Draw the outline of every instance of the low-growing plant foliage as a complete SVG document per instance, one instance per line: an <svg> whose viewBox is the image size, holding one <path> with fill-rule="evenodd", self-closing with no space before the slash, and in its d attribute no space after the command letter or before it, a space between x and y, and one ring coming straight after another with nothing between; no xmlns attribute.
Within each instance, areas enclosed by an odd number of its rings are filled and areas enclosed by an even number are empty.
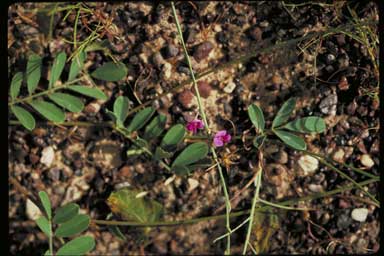
<svg viewBox="0 0 384 256"><path fill-rule="evenodd" d="M71 255L84 255L93 249L95 245L94 237L89 236L80 236L73 238L74 236L79 234L88 229L90 222L90 217L85 214L79 214L80 207L76 204L72 203L67 204L57 209L53 215L52 212L51 204L48 196L46 192L42 191L38 193L46 216L39 217L36 221L37 225L49 239L49 248L44 255L54 255L58 256ZM53 247L53 240L56 236L57 239L61 239L68 238L66 239L74 238L67 241L62 240L62 246L55 251Z"/></svg>

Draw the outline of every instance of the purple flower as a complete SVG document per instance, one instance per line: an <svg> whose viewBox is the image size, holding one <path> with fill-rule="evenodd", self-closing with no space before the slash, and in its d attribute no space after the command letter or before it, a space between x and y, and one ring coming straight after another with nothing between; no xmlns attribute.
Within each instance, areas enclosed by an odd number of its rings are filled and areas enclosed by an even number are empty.
<svg viewBox="0 0 384 256"><path fill-rule="evenodd" d="M204 122L203 124L202 120L196 119L191 121L187 124L187 126L186 127L188 131L192 131L193 133L197 133L198 128L199 129L203 129L204 127Z"/></svg>
<svg viewBox="0 0 384 256"><path fill-rule="evenodd" d="M214 137L214 144L216 147L220 147L224 145L224 143L228 143L231 139L231 135L225 130L221 130L216 133Z"/></svg>

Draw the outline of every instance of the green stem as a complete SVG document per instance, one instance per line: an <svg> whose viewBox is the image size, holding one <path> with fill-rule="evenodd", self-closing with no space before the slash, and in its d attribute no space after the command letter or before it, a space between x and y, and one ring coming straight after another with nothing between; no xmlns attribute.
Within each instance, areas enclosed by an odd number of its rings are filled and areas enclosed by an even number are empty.
<svg viewBox="0 0 384 256"><path fill-rule="evenodd" d="M251 211L249 218L249 222L247 232L246 238L242 254L245 255L247 251L247 249L249 242L251 234L255 212L257 202L259 199L259 193L261 185L262 170L260 168L258 171L257 178L255 181L256 190L254 195L252 204ZM262 161L260 158L259 161Z"/></svg>
<svg viewBox="0 0 384 256"><path fill-rule="evenodd" d="M280 205L280 204L270 202L262 199L260 197L258 201L264 204L274 207L283 209L287 210L304 211L309 211L314 209L302 208L292 207Z"/></svg>
<svg viewBox="0 0 384 256"><path fill-rule="evenodd" d="M204 109L202 105L201 99L196 80L192 66L186 46L184 42L182 31L180 26L178 18L174 4L174 2L171 2L172 9L180 41L182 45L184 52L185 57L189 68L195 92L197 99L200 114L202 118L208 135L210 135L211 131L208 124ZM230 217L231 206L225 180L221 166L216 153L215 148L211 145L211 151L214 159L217 164L221 182L223 187L226 206L226 216L227 214L226 223L227 232L231 232L230 223ZM227 238L227 248L225 252L226 254L230 254L230 235Z"/></svg>
<svg viewBox="0 0 384 256"><path fill-rule="evenodd" d="M364 193L374 202L377 207L380 207L380 203L372 194L367 191L360 185L354 180L349 176L324 160L325 159L319 158L317 157L318 160L325 165L336 172L341 176L350 181L356 186Z"/></svg>
<svg viewBox="0 0 384 256"><path fill-rule="evenodd" d="M50 255L53 255L53 241L52 226L52 221L49 217L48 221L49 223L49 247Z"/></svg>
<svg viewBox="0 0 384 256"><path fill-rule="evenodd" d="M81 78L73 80L71 82L65 83L61 85L51 88L39 93L34 94L24 98L18 99L15 100L8 103L8 106L11 106L17 104L26 102L38 97L48 94L49 94L57 90L61 90L66 88L72 84L73 84L81 80Z"/></svg>
<svg viewBox="0 0 384 256"><path fill-rule="evenodd" d="M193 224L204 221L217 220L224 219L227 217L225 213L221 215L209 216L186 220L172 221L155 222L149 223L142 223L126 221L118 221L96 220L92 220L93 223L98 225L119 226L145 227L151 227L172 226L188 224ZM281 206L285 206L294 204L298 202L313 200L330 196L347 191L356 187L353 183L349 185L329 191L318 193L314 193L310 195L298 198L296 198L284 201L277 203ZM248 214L252 211L249 209L230 213L230 218L234 218ZM369 179L358 183L360 186L364 186L378 181L374 179ZM270 206L263 206L255 209L255 212L261 212L270 209Z"/></svg>

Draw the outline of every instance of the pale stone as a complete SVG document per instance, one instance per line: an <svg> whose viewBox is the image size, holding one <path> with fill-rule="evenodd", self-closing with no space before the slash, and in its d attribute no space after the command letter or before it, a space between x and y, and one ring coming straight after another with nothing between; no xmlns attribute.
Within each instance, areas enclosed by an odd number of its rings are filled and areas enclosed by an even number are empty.
<svg viewBox="0 0 384 256"><path fill-rule="evenodd" d="M334 152L332 157L333 159L334 160L338 162L343 162L344 160L345 153L343 149L339 148L338 150Z"/></svg>
<svg viewBox="0 0 384 256"><path fill-rule="evenodd" d="M26 215L27 215L29 219L33 220L37 220L38 218L42 216L42 214L40 210L31 200L27 199L26 204Z"/></svg>
<svg viewBox="0 0 384 256"><path fill-rule="evenodd" d="M199 182L197 180L190 178L188 178L188 191L192 191L199 186Z"/></svg>
<svg viewBox="0 0 384 256"><path fill-rule="evenodd" d="M308 155L304 155L299 158L298 163L301 168L304 172L304 175L307 175L312 174L318 169L319 163L317 159L313 157Z"/></svg>
<svg viewBox="0 0 384 256"><path fill-rule="evenodd" d="M364 208L357 208L353 210L351 214L352 219L357 221L362 222L366 221L368 213L368 209Z"/></svg>
<svg viewBox="0 0 384 256"><path fill-rule="evenodd" d="M362 155L360 160L363 165L369 168L370 168L375 164L371 157L367 154L364 154Z"/></svg>
<svg viewBox="0 0 384 256"><path fill-rule="evenodd" d="M233 92L236 87L236 84L233 82L231 82L227 84L225 88L224 86L224 92L228 93L228 94Z"/></svg>
<svg viewBox="0 0 384 256"><path fill-rule="evenodd" d="M40 162L48 167L50 167L54 160L54 151L53 147L50 146L43 149L41 155Z"/></svg>

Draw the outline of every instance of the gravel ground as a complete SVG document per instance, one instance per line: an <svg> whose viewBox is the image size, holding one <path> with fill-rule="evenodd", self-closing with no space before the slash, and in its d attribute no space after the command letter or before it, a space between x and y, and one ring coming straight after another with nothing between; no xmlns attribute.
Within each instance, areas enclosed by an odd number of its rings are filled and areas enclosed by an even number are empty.
<svg viewBox="0 0 384 256"><path fill-rule="evenodd" d="M283 102L293 96L298 98L295 116L317 115L324 118L328 127L325 134L306 136L309 151L326 155L339 162L348 163L379 176L379 119L378 74L372 61L378 58L378 47L371 41L372 49L340 32L329 36L317 37L317 41L308 40L265 51L247 60L223 67L199 79L202 102L213 130L226 129L233 133L232 121L236 126L236 133L241 134L252 126L245 110L250 103L260 103L268 126ZM115 188L127 185L148 192L147 198L155 199L165 206L165 221L188 219L225 213L224 207L220 212L216 212L224 203L217 170L198 170L187 178L178 177L168 185L163 184L170 175L154 163L142 156L128 158L125 153L130 143L107 127L52 126L41 123L31 133L20 126L8 126L9 175L16 178L26 189L34 193L44 190L49 194L54 208L69 202L76 202L94 219L105 219L109 212L106 199ZM263 49L317 32L357 22L378 21L378 11L375 2L337 2L333 4L307 4L291 6L275 0L245 3L217 2L180 2L176 5L194 71L198 74L210 68L219 66ZM87 3L95 15L86 17L78 25L78 41L84 40L90 33L85 27L110 18L112 22L100 39L106 40L112 56L128 66L128 78L119 82L98 82L99 87L110 97L107 101L87 100L84 112L67 114L67 121L109 122L105 109L111 109L117 95L128 95L137 103L150 100L189 78L189 71L179 42L170 4L138 2L125 4ZM271 231L267 253L312 254L364 254L379 251L379 209L370 202L360 190L354 189L333 196L302 202L297 206L315 208L312 212L290 211L276 211L278 229L263 222L264 235ZM225 222L212 220L195 224L163 228L153 228L145 238L138 228L121 229L127 238L126 242L116 239L105 226L93 226L86 232L96 238L96 248L89 255L174 254L222 254L225 247L224 240L213 244L213 240L225 232ZM49 39L49 18L42 10L54 6L41 3L12 4L8 13L8 59L10 75L25 69L27 53L34 52L44 57L43 62L48 68L57 52L64 51L69 55L73 52L73 46L63 40L72 40L75 16L74 11L63 21L65 12L58 12L53 21L52 39ZM265 153L265 166L261 198L272 201L301 197L312 193L332 190L351 183L322 164L276 141L272 141ZM11 255L41 255L47 248L46 239L30 218L34 211L22 195L10 186L9 206ZM151 104L167 117L167 128L176 123L185 123L198 113L197 102L191 90L192 84L188 84L181 89L172 92ZM248 162L255 158L255 150L245 150L242 143L231 143L227 149L237 154L236 164L229 166L226 177L231 197L242 189L253 175ZM111 58L102 51L88 52L86 68L92 69ZM250 209L254 189L250 188L242 193L233 210ZM241 253L247 229L242 228L232 236L232 253ZM361 222L355 219L356 210L367 209L369 214ZM359 182L366 178L347 169L346 173ZM365 187L375 196L378 192L378 182ZM232 227L239 225L245 216L232 219ZM352 20L348 7L356 11L358 17ZM372 35L378 37L377 26L371 25ZM227 150L219 149L219 155L223 157ZM351 32L360 35L356 28Z"/></svg>

